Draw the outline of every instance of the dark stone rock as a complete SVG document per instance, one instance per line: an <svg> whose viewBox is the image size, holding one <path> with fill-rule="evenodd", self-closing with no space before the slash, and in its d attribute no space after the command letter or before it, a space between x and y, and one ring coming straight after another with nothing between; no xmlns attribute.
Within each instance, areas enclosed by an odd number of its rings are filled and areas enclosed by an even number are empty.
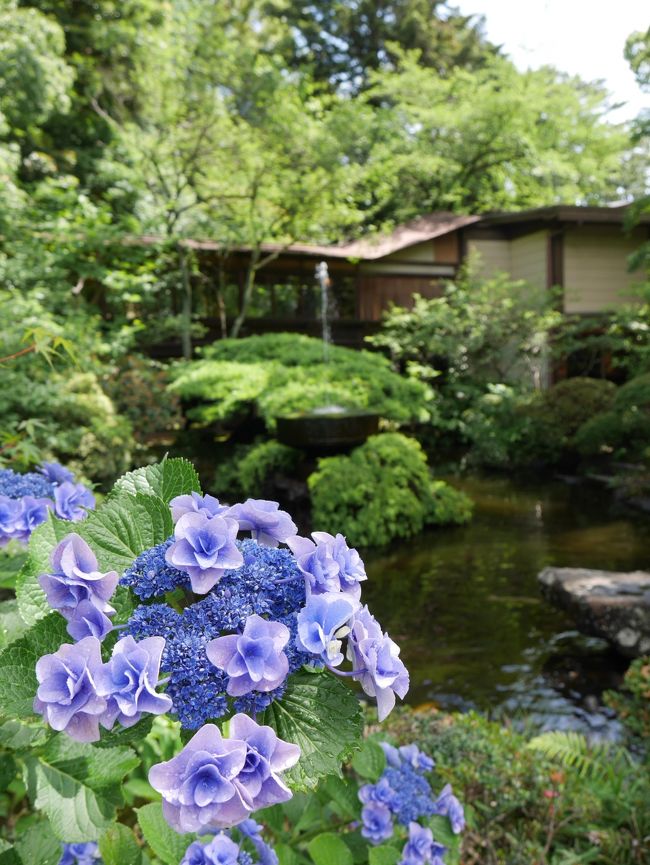
<svg viewBox="0 0 650 865"><path fill-rule="evenodd" d="M650 653L650 573L640 571L624 573L574 568L563 568L547 567L538 576L543 595L555 605L566 610L575 620L577 625L583 632L607 639L622 655L633 658Z"/></svg>

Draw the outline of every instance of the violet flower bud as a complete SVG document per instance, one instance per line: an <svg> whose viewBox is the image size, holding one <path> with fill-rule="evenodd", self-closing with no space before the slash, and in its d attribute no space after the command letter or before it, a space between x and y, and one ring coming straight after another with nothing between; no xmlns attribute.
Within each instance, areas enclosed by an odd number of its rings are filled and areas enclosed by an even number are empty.
<svg viewBox="0 0 650 865"><path fill-rule="evenodd" d="M284 624L263 619L257 613L247 617L243 634L223 636L210 641L206 647L207 658L217 667L225 671L229 677L227 693L232 696L241 696L252 691L266 692L276 689L288 676L289 666L288 658L283 650L290 637L290 631Z"/></svg>
<svg viewBox="0 0 650 865"><path fill-rule="evenodd" d="M193 592L206 594L221 578L226 570L239 568L243 563L243 557L235 542L239 526L236 521L227 517L218 516L208 517L205 512L188 513L181 516L175 528L174 543L166 550L165 558L168 564L177 569L189 574Z"/></svg>

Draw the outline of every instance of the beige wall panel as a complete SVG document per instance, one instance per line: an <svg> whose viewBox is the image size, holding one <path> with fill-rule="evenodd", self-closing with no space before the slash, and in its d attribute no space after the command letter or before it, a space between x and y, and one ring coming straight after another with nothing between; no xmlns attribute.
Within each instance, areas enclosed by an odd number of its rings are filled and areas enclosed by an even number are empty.
<svg viewBox="0 0 650 865"><path fill-rule="evenodd" d="M382 261L391 262L402 262L400 261L412 262L433 263L434 259L434 248L432 240L421 243L412 245L382 258Z"/></svg>
<svg viewBox="0 0 650 865"><path fill-rule="evenodd" d="M499 272L510 272L511 263L510 244L508 240L477 239L468 241L468 255L476 260L478 272L481 276L488 278Z"/></svg>
<svg viewBox="0 0 650 865"><path fill-rule="evenodd" d="M537 288L545 288L547 283L547 249L548 233L544 230L515 239L511 240L511 264L510 273L513 279L524 280Z"/></svg>
<svg viewBox="0 0 650 865"><path fill-rule="evenodd" d="M630 287L641 279L641 273L632 274L627 271L627 259L643 242L645 235L643 231L638 231L631 235L625 235L620 227L608 226L585 226L566 230L564 246L564 282L565 288L564 311L570 313L582 313L597 312L634 299Z"/></svg>

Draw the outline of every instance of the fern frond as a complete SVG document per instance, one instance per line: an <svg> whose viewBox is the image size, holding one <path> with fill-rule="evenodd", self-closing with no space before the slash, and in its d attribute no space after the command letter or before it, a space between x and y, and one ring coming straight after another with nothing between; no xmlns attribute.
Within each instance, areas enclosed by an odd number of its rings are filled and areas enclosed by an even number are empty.
<svg viewBox="0 0 650 865"><path fill-rule="evenodd" d="M552 731L541 734L530 740L526 747L539 752L551 760L557 760L567 769L575 770L579 776L604 780L612 776L612 772L630 765L632 759L625 749L609 743L590 743L583 734L573 731Z"/></svg>

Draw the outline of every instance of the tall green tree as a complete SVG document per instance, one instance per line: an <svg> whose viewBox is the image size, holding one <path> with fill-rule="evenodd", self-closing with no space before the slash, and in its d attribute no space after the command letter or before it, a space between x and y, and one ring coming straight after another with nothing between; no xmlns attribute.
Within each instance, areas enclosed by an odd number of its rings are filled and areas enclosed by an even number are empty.
<svg viewBox="0 0 650 865"><path fill-rule="evenodd" d="M315 0L269 0L266 8L269 15L279 17L291 27L282 47L292 67L308 67L316 80L348 93L365 89L373 71L394 67L399 60L400 51L414 49L420 51L420 64L434 70L440 75L447 75L456 67L479 68L497 49L488 42L483 30L483 18L463 15L444 0Z"/></svg>

